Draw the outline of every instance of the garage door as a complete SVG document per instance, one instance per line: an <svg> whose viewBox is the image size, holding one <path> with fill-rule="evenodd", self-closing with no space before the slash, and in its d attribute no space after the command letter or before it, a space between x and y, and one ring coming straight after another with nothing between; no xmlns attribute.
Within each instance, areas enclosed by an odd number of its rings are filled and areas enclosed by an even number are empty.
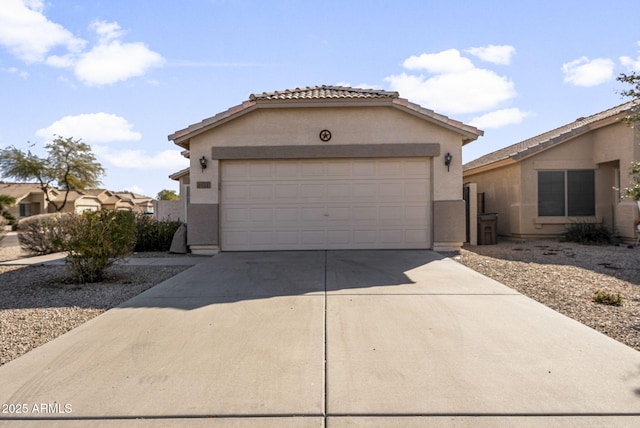
<svg viewBox="0 0 640 428"><path fill-rule="evenodd" d="M431 200L429 158L277 160L221 161L221 244L224 251L322 249L362 249L431 248Z"/></svg>

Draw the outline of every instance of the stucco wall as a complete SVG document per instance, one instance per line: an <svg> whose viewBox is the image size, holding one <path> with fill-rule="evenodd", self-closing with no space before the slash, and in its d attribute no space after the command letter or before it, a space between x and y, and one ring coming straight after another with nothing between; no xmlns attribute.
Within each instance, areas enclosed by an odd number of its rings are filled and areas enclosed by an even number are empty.
<svg viewBox="0 0 640 428"><path fill-rule="evenodd" d="M475 174L466 174L465 181L478 183L478 192L486 192L486 210L499 212L498 234L525 237L537 237L556 236L565 232L568 225L576 221L591 221L600 222L613 229L626 239L634 239L633 223L638 214L636 204L629 200L618 200L617 193L613 188L619 176L621 188L628 185L628 166L634 158L639 159L638 139L631 128L619 123L615 123L597 129L537 153L514 164ZM596 211L594 217L539 217L537 213L538 209L538 171L551 170L579 170L590 169L595 170L596 194Z"/></svg>
<svg viewBox="0 0 640 428"><path fill-rule="evenodd" d="M276 146L351 145L380 144L433 143L440 147L432 163L432 192L434 201L449 201L462 200L462 170L461 157L462 135L393 107L355 106L345 107L266 108L255 110L194 137L190 141L190 206L217 206L219 202L219 185L220 161L212 158L212 147ZM188 212L189 241L204 244L201 232L193 223L205 220L202 214L210 209L200 210L196 221L190 208ZM323 142L319 139L319 132L324 129L331 130L332 136L331 141ZM452 217L457 218L460 204L445 204L452 209ZM444 162L444 156L448 152L453 158L448 172ZM200 165L200 160L204 155L208 166L203 170ZM459 237L460 233L452 233L447 236ZM216 227L209 222L208 227Z"/></svg>
<svg viewBox="0 0 640 428"><path fill-rule="evenodd" d="M485 203L484 211L498 213L498 234L503 235L512 235L518 233L522 219L521 200L521 168L519 164L513 164L508 166L498 169L479 174L470 175L465 177L465 182L472 182L477 184L477 193L484 193ZM478 210L482 209L479 203Z"/></svg>

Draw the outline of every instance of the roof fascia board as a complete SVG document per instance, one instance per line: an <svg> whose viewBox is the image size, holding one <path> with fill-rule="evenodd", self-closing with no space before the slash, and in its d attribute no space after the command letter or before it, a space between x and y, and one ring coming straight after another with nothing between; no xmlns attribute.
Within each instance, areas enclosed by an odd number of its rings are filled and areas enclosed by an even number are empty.
<svg viewBox="0 0 640 428"><path fill-rule="evenodd" d="M462 128L460 128L467 126L459 122L461 127L459 127L447 122L431 116L408 106L396 103L393 103L392 106L397 109L429 122L443 127L463 136L463 145L471 142L475 140L480 136L483 135L483 131L478 130L478 134L472 132Z"/></svg>
<svg viewBox="0 0 640 428"><path fill-rule="evenodd" d="M463 176L468 177L476 174L485 172L489 171L517 163L518 162L509 157L492 163L471 169L463 171Z"/></svg>

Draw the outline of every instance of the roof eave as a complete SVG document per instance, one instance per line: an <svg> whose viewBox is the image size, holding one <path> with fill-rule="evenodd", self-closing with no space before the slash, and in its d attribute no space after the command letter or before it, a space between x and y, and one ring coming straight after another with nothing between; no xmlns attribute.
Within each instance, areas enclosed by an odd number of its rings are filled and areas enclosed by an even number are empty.
<svg viewBox="0 0 640 428"><path fill-rule="evenodd" d="M465 177L492 170L517 163L519 162L510 156L509 157L493 162L489 164L482 165L477 167L465 170L463 166L463 176Z"/></svg>
<svg viewBox="0 0 640 428"><path fill-rule="evenodd" d="M444 127L463 136L463 146L475 140L479 137L484 135L484 131L437 113L432 110L424 108L403 98L398 98L393 100L392 105L396 108L420 118L424 119L430 122Z"/></svg>

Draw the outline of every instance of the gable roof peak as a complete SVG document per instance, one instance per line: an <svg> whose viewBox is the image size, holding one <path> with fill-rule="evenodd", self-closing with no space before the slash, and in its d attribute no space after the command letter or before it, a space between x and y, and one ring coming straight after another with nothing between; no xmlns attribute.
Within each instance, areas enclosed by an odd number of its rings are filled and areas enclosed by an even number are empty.
<svg viewBox="0 0 640 428"><path fill-rule="evenodd" d="M249 101L268 100L285 100L338 99L361 98L390 98L392 99L399 98L399 93L394 91L388 91L377 89L358 88L343 86L320 85L316 86L309 86L302 88L288 89L269 92L265 92L258 94L250 94Z"/></svg>

